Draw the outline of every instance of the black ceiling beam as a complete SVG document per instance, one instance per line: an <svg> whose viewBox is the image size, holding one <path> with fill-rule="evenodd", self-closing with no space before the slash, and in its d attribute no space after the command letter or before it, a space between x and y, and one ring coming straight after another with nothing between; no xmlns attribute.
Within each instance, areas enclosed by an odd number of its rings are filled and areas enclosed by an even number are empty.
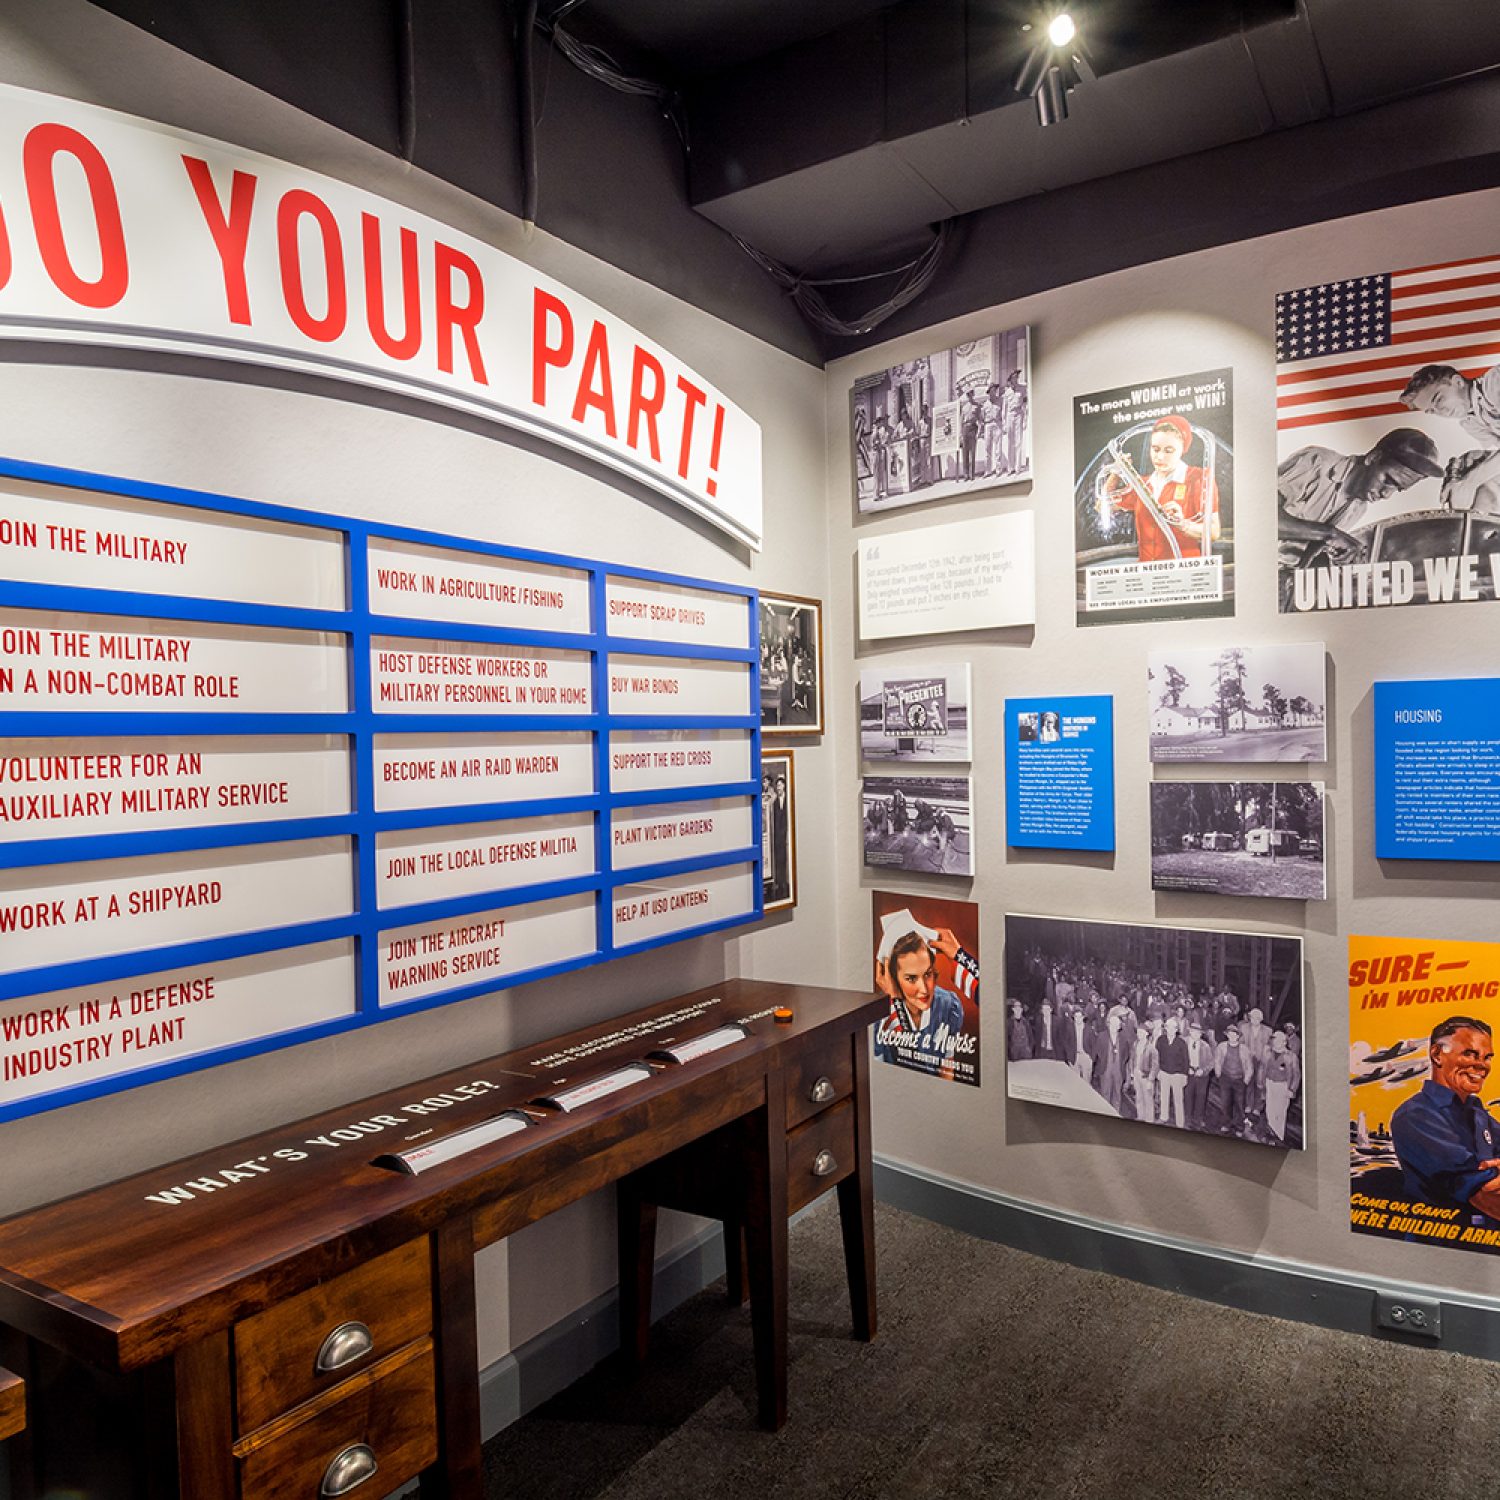
<svg viewBox="0 0 1500 1500"><path fill-rule="evenodd" d="M705 205L751 187L873 147L1021 102L1012 84L1021 61L1041 36L1041 23L1050 8L1034 0L899 0L885 9L812 39L697 80L685 89L693 144L690 191L694 204ZM1104 76L1275 21L1294 19L1297 0L1078 0L1070 7L1087 37L1095 71Z"/></svg>

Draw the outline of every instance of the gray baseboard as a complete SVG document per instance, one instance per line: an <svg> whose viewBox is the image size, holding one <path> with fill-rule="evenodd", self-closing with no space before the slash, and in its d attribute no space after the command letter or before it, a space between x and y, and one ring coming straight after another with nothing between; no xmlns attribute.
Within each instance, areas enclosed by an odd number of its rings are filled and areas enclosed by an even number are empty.
<svg viewBox="0 0 1500 1500"><path fill-rule="evenodd" d="M878 1200L949 1227L1081 1268L1101 1271L1222 1305L1424 1347L1436 1347L1489 1359L1500 1359L1500 1299L1410 1283L1349 1276L1331 1268L1260 1255L1250 1255L1137 1229L1100 1223L879 1157L875 1160L875 1187ZM1431 1299L1441 1303L1442 1341L1378 1330L1374 1322L1375 1294Z"/></svg>
<svg viewBox="0 0 1500 1500"><path fill-rule="evenodd" d="M486 1441L563 1390L619 1348L618 1291L611 1289L484 1368L479 1375L482 1438ZM722 1225L712 1224L659 1259L655 1267L652 1302L653 1319L662 1317L725 1274ZM415 1482L387 1500L416 1495Z"/></svg>
<svg viewBox="0 0 1500 1500"><path fill-rule="evenodd" d="M482 1435L486 1440L551 1398L619 1349L618 1291L611 1289L485 1368L480 1374ZM724 1275L725 1268L722 1226L713 1223L656 1262L652 1301L653 1318L662 1317Z"/></svg>

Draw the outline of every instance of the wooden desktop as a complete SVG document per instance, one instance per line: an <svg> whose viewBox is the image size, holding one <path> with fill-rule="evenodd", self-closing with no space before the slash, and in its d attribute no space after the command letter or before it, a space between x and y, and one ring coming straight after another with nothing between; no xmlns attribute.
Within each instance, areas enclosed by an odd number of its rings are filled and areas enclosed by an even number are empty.
<svg viewBox="0 0 1500 1500"><path fill-rule="evenodd" d="M857 1336L876 1331L867 1029L886 1003L863 993L731 979L584 1029L406 1086L29 1211L0 1224L0 1358L30 1385L31 1422L11 1443L14 1500L72 1487L96 1497L177 1495L187 1500L278 1500L290 1496L382 1495L419 1475L423 1496L479 1497L482 1489L473 1253L588 1193L619 1182L622 1347L629 1358L645 1355L656 1204L684 1207L724 1219L734 1290L742 1232L752 1308L760 1421L774 1429L786 1419L787 1215L836 1185ZM649 1077L563 1114L533 1102L739 1020L746 1036L687 1063L653 1061ZM379 1154L414 1150L518 1108L532 1121L525 1129L412 1176L372 1163Z"/></svg>

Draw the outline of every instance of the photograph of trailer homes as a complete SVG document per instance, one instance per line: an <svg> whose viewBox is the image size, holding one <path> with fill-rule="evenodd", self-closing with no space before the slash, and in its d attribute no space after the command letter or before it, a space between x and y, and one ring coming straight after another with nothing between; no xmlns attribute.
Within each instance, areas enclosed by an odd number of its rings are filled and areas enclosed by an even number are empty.
<svg viewBox="0 0 1500 1500"><path fill-rule="evenodd" d="M1326 659L1323 643L1162 650L1150 653L1148 669L1148 703L1152 762L1319 762L1327 759L1325 731Z"/></svg>
<svg viewBox="0 0 1500 1500"><path fill-rule="evenodd" d="M1320 782L1154 782L1151 787L1152 888L1159 890L1320 900L1325 898L1323 786Z"/></svg>

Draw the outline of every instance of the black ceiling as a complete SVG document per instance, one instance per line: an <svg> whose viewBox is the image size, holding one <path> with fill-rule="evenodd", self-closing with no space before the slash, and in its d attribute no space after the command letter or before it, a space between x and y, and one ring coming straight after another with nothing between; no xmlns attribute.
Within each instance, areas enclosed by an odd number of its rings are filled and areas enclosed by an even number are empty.
<svg viewBox="0 0 1500 1500"><path fill-rule="evenodd" d="M1079 0L1072 6L1099 74L1072 93L1069 118L1044 130L1011 83L1053 6L1019 0L538 0L568 33L677 95L681 137L655 100L622 95L574 69L543 37L535 36L540 225L810 359L854 346L801 326L778 289L723 230L803 275L865 272L895 264L929 242L936 222L956 222L955 251L922 301L887 329L926 321L1110 267L1096 244L1053 252L1016 274L973 271L977 244L1004 252L1008 227L1075 221L1089 196L1111 203L1184 159L1194 172L1178 179L1192 230L1165 242L1150 226L1151 198L1139 200L1140 222L1115 235L1117 263L1386 202L1500 180L1500 3L1495 0ZM99 7L515 213L522 204L515 21L524 0L98 0ZM849 311L882 295L877 281L829 294Z"/></svg>

